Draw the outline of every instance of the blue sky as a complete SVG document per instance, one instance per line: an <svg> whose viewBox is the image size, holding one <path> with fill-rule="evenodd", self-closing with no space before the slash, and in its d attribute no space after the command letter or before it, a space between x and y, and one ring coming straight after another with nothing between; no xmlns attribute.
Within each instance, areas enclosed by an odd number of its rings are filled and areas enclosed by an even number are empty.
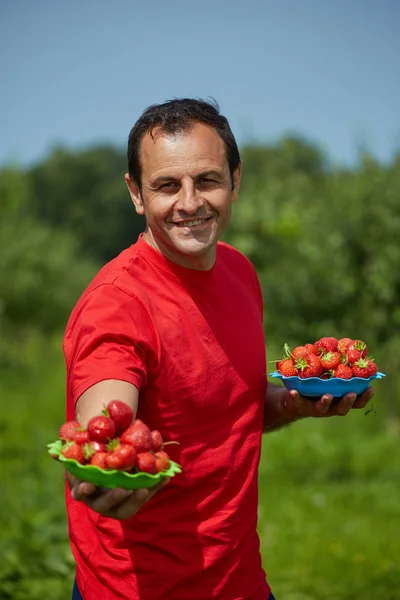
<svg viewBox="0 0 400 600"><path fill-rule="evenodd" d="M124 148L130 128L146 106L174 97L215 97L231 123L240 145L249 140L271 142L288 132L296 132L322 145L334 161L344 163L354 162L360 145L366 146L379 158L386 161L400 145L400 2L393 0L204 0L198 2L179 0L143 2L136 0L69 0L63 3L49 0L0 0L0 165L10 161L28 165L43 159L57 143L76 149L105 142Z"/></svg>

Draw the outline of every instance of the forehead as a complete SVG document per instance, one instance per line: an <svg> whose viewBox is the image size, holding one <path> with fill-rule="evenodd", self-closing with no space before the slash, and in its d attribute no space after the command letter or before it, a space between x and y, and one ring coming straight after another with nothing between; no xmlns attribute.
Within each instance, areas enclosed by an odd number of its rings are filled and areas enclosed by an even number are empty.
<svg viewBox="0 0 400 600"><path fill-rule="evenodd" d="M142 171L142 177L150 178L164 174L179 174L198 169L217 168L223 170L229 169L224 143L214 128L202 123L195 123L190 129L176 134L165 133L158 128L153 130L152 135L146 133L141 142L140 155Z"/></svg>

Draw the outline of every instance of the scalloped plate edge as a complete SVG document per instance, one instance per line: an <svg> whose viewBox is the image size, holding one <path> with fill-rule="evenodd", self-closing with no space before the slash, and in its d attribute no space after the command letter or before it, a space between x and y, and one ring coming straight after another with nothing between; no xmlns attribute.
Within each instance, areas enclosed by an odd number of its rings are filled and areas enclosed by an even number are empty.
<svg viewBox="0 0 400 600"><path fill-rule="evenodd" d="M330 382L334 381L335 382L368 381L385 378L386 376L383 372L378 372L373 376L369 378L365 378L355 377L349 379L337 378L323 379L315 377L301 378L296 376L292 376L288 377L281 375L277 370L267 375L268 377L277 378L283 380L297 380L306 382L307 381L314 381L323 382L325 381Z"/></svg>
<svg viewBox="0 0 400 600"><path fill-rule="evenodd" d="M84 472L100 473L110 477L116 474L122 475L133 480L139 477L145 476L155 481L162 477L171 477L178 473L182 473L182 469L180 465L171 460L169 468L165 471L155 474L146 473L141 471L134 473L128 473L124 471L116 470L106 470L94 465L84 465L73 459L65 458L61 453L61 449L63 445L60 439L57 441L47 444L48 452L51 456L55 456L60 462L72 464Z"/></svg>

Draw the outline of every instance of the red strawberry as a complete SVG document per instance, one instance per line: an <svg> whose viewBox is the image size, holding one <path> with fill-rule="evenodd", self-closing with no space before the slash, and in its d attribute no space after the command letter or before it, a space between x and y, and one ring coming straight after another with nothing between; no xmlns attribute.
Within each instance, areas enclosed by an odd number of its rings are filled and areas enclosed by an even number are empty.
<svg viewBox="0 0 400 600"><path fill-rule="evenodd" d="M338 342L338 350L341 354L345 354L348 347L350 343L352 343L353 340L349 338L341 338Z"/></svg>
<svg viewBox="0 0 400 600"><path fill-rule="evenodd" d="M156 460L154 455L150 452L142 452L137 454L137 466L139 470L147 473L156 474Z"/></svg>
<svg viewBox="0 0 400 600"><path fill-rule="evenodd" d="M332 352L336 352L338 347L338 340L333 337L324 337L314 343L314 352L319 356L326 353L330 351Z"/></svg>
<svg viewBox="0 0 400 600"><path fill-rule="evenodd" d="M133 446L128 444L121 444L118 440L114 440L109 443L107 447L109 451L105 460L107 467L111 469L128 470L132 468L136 463L136 452Z"/></svg>
<svg viewBox="0 0 400 600"><path fill-rule="evenodd" d="M348 347L346 353L347 362L352 365L360 359L366 357L368 353L368 349L366 345L363 341L359 340L354 340Z"/></svg>
<svg viewBox="0 0 400 600"><path fill-rule="evenodd" d="M152 447L154 452L157 452L163 448L164 441L162 437L160 432L158 430L154 430L151 432L152 442Z"/></svg>
<svg viewBox="0 0 400 600"><path fill-rule="evenodd" d="M87 428L90 440L95 441L101 442L105 443L114 438L116 434L115 425L112 419L108 417L104 416L94 416L89 422Z"/></svg>
<svg viewBox="0 0 400 600"><path fill-rule="evenodd" d="M103 469L107 469L107 467L106 460L108 456L108 452L95 452L91 458L89 464L92 465L96 466Z"/></svg>
<svg viewBox="0 0 400 600"><path fill-rule="evenodd" d="M151 450L153 446L152 437L150 429L138 418L129 428L124 431L120 437L121 443L129 444L133 446L138 454L142 452L147 452Z"/></svg>
<svg viewBox="0 0 400 600"><path fill-rule="evenodd" d="M75 436L77 431L81 429L80 424L76 421L67 421L60 427L59 432L59 439L63 441L68 441L75 440Z"/></svg>
<svg viewBox="0 0 400 600"><path fill-rule="evenodd" d="M155 453L155 459L156 473L164 471L168 469L170 465L170 461L169 457L167 453L163 451L160 451Z"/></svg>
<svg viewBox="0 0 400 600"><path fill-rule="evenodd" d="M369 359L369 367L370 373L369 377L376 375L377 371L377 366L373 359Z"/></svg>
<svg viewBox="0 0 400 600"><path fill-rule="evenodd" d="M303 378L316 377L320 377L323 371L323 369L320 358L316 355L310 354L306 358L302 358L296 361L295 365L296 371L299 377Z"/></svg>
<svg viewBox="0 0 400 600"><path fill-rule="evenodd" d="M77 431L75 435L75 440L77 444L83 445L89 442L89 435L87 430L82 428L82 429L77 430Z"/></svg>
<svg viewBox="0 0 400 600"><path fill-rule="evenodd" d="M313 344L306 344L303 346L298 346L292 351L291 355L294 360L307 357L310 354L314 354L314 348Z"/></svg>
<svg viewBox="0 0 400 600"><path fill-rule="evenodd" d="M296 376L296 372L295 369L294 364L291 358L287 358L289 359L284 359L277 362L277 369L281 375L285 376L286 377Z"/></svg>
<svg viewBox="0 0 400 600"><path fill-rule="evenodd" d="M96 452L106 452L106 444L101 442L95 441L90 441L89 443L92 449Z"/></svg>
<svg viewBox="0 0 400 600"><path fill-rule="evenodd" d="M336 368L341 362L341 357L339 353L337 352L331 352L331 351L321 356L321 363L322 365L325 370L329 370L336 369Z"/></svg>
<svg viewBox="0 0 400 600"><path fill-rule="evenodd" d="M133 420L134 416L132 408L125 403L119 400L113 400L108 403L106 408L103 412L103 414L110 417L114 421L116 429L117 436L130 426Z"/></svg>
<svg viewBox="0 0 400 600"><path fill-rule="evenodd" d="M91 459L95 453L103 453L107 451L106 444L95 441L89 441L83 445L83 449L84 455L87 460Z"/></svg>
<svg viewBox="0 0 400 600"><path fill-rule="evenodd" d="M361 358L355 363L352 366L353 375L356 377L368 378L376 374L377 370L376 365L373 360L367 357L365 358Z"/></svg>
<svg viewBox="0 0 400 600"><path fill-rule="evenodd" d="M82 464L86 464L86 459L85 459L82 446L73 441L69 441L62 447L61 452L65 458L73 459Z"/></svg>
<svg viewBox="0 0 400 600"><path fill-rule="evenodd" d="M339 364L335 370L334 373L334 377L346 379L350 379L353 377L353 373L352 368L344 364Z"/></svg>

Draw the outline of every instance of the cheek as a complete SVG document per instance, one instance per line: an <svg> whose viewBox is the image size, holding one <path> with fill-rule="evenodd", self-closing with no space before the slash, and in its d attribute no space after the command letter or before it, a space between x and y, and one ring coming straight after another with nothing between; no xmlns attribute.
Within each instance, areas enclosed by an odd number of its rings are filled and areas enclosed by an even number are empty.
<svg viewBox="0 0 400 600"><path fill-rule="evenodd" d="M154 221L163 221L171 212L173 205L173 201L169 198L159 198L153 199L144 205L145 209L145 215L147 220Z"/></svg>

